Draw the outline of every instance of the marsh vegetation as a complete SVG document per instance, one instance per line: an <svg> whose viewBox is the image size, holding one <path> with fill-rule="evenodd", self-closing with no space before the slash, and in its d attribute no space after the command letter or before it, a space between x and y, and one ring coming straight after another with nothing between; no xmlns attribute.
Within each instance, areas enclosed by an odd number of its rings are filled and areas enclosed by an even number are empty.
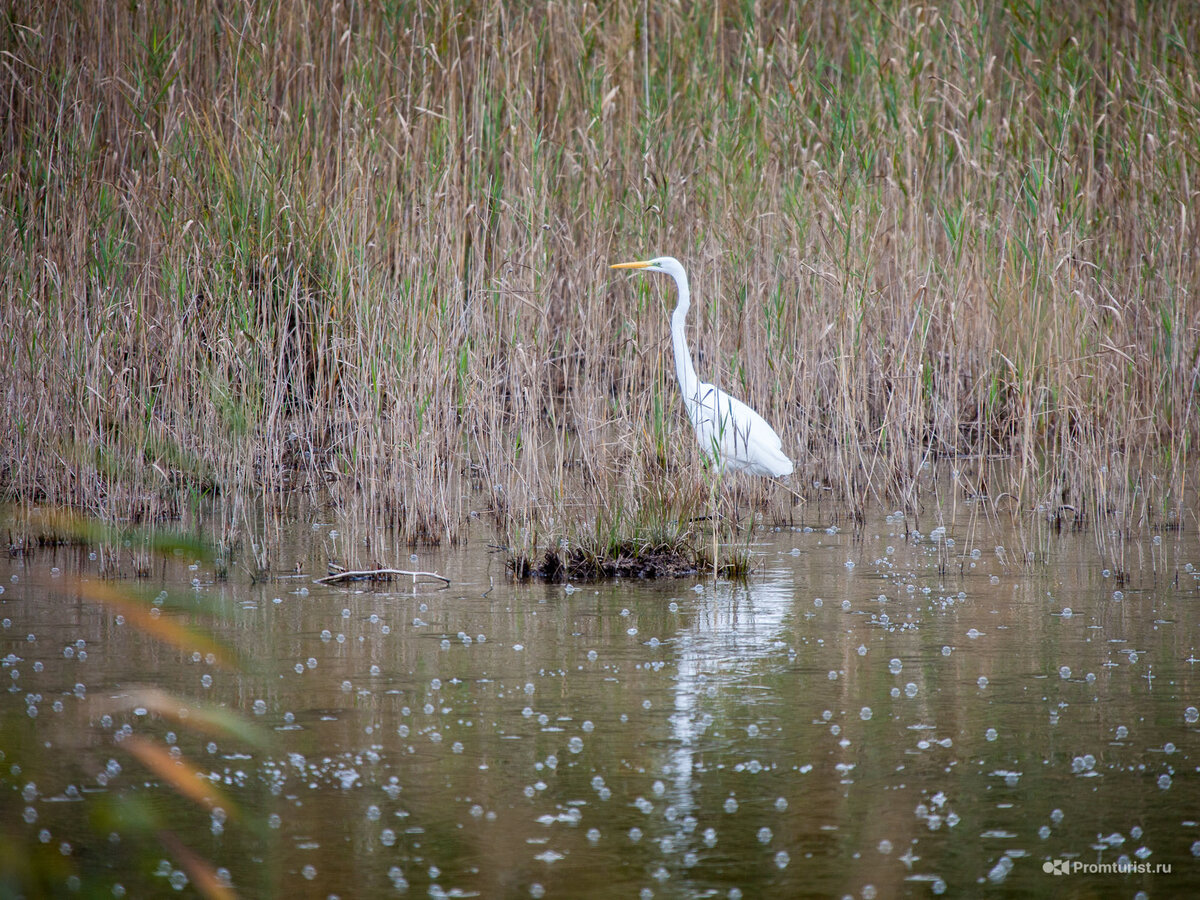
<svg viewBox="0 0 1200 900"><path fill-rule="evenodd" d="M614 520L638 528L705 515L709 489L671 377L668 285L611 277L609 262L668 252L688 263L695 295L690 337L701 375L748 401L776 427L797 467L790 491L767 481L742 486L761 521L793 522L798 504L833 497L845 518L873 509L923 510L985 497L989 515L1085 524L1120 567L1124 533L1141 525L1180 526L1193 477L1200 351L1195 186L1200 153L1200 21L1175 4L961 2L940 5L579 3L12 4L0 29L0 279L2 328L0 486L9 497L135 520L175 516L207 497L219 499L223 543L265 557L245 510L284 511L298 494L366 513L410 542L456 542L476 515L510 548L597 535Z"/></svg>

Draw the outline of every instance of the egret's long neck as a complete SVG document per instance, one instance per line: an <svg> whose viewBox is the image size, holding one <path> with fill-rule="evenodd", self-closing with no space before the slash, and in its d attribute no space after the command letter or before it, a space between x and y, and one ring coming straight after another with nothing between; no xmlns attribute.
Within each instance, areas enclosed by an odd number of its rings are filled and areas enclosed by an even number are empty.
<svg viewBox="0 0 1200 900"><path fill-rule="evenodd" d="M677 376L684 398L689 399L695 395L698 380L685 335L686 318L690 305L690 294L686 274L680 273L675 278L678 289L678 302L671 319L672 340Z"/></svg>

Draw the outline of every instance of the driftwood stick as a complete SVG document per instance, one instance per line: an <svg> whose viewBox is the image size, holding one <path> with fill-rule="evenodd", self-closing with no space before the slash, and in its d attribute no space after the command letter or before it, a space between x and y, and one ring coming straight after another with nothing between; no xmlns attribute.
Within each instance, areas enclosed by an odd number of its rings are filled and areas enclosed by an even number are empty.
<svg viewBox="0 0 1200 900"><path fill-rule="evenodd" d="M437 573L387 568L379 568L367 570L344 570L322 577L314 579L314 583L327 584L358 580L390 581L399 576L412 576L414 587L418 578L441 580L446 587L451 584L450 579Z"/></svg>

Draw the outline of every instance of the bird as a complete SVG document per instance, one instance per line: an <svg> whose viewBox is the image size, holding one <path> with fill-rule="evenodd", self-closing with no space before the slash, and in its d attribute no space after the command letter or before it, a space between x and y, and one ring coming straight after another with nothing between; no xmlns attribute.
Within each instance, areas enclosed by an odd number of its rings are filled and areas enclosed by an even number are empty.
<svg viewBox="0 0 1200 900"><path fill-rule="evenodd" d="M674 278L678 291L678 301L671 318L672 341L676 373L684 405L704 456L718 472L739 471L766 477L781 477L793 473L793 463L782 450L782 441L773 428L752 408L713 385L699 380L692 361L685 334L686 317L690 307L690 294L686 270L676 258L665 256L642 261L612 264L612 269L631 269L668 274Z"/></svg>

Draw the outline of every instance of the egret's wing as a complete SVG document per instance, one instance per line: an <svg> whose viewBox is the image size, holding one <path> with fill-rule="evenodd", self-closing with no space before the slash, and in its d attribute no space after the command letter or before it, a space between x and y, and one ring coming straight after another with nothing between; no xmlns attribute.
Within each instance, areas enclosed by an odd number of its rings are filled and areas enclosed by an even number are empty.
<svg viewBox="0 0 1200 900"><path fill-rule="evenodd" d="M717 394L718 407L727 423L733 421L742 439L773 448L777 450L782 449L782 441L771 425L754 410L745 403L718 389Z"/></svg>
<svg viewBox="0 0 1200 900"><path fill-rule="evenodd" d="M703 452L723 465L730 463L733 467L768 473L786 468L789 472L792 464L782 452L782 441L772 427L757 413L746 404L710 384L700 383L695 396L686 405Z"/></svg>

